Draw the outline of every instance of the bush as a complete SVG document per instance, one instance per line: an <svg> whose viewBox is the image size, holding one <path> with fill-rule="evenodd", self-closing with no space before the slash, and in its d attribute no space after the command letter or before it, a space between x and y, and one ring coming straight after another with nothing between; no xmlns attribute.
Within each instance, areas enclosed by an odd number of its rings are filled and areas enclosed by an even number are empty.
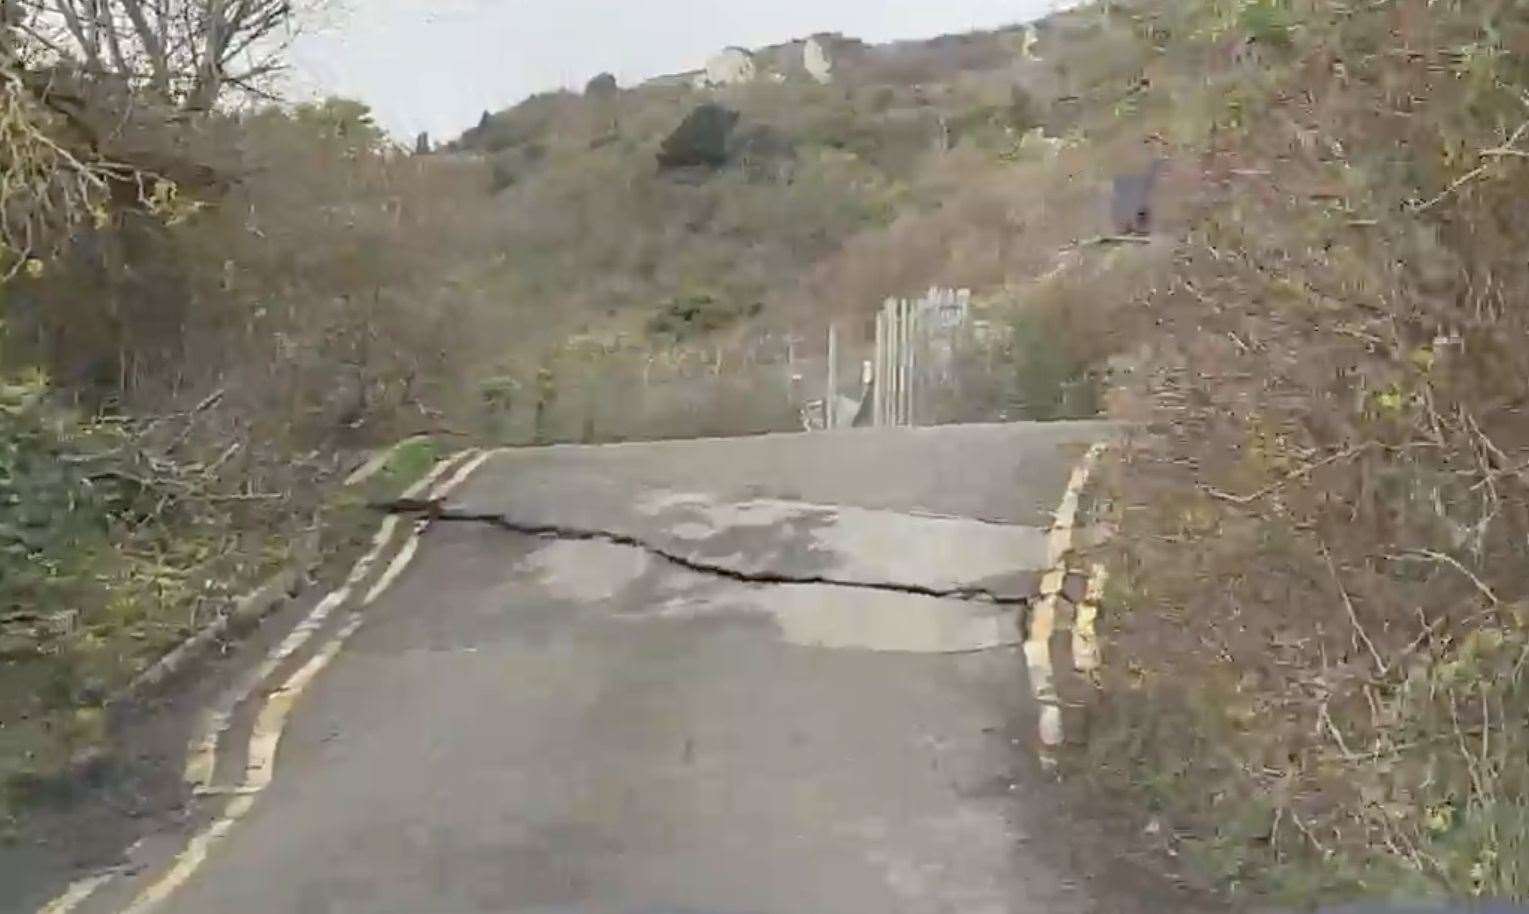
<svg viewBox="0 0 1529 914"><path fill-rule="evenodd" d="M1290 46L1295 19L1288 5L1288 0L1250 0L1241 7L1239 22L1249 39L1264 47L1285 48Z"/></svg>
<svg viewBox="0 0 1529 914"><path fill-rule="evenodd" d="M614 95L620 90L615 75L605 72L590 79L584 88L584 95L589 98L607 98Z"/></svg>
<svg viewBox="0 0 1529 914"><path fill-rule="evenodd" d="M747 305L720 301L707 293L674 298L647 322L647 329L650 335L680 341L687 340L726 328L745 318L758 316L763 309L763 304L756 302Z"/></svg>
<svg viewBox="0 0 1529 914"><path fill-rule="evenodd" d="M48 388L39 376L8 381L0 377L0 619L25 611L69 604L65 591L82 583L75 575L81 559L102 545L107 529L105 500L112 487L106 478L94 483L82 468L92 449L91 435L75 425L71 418L48 402Z"/></svg>
<svg viewBox="0 0 1529 914"><path fill-rule="evenodd" d="M1225 886L1311 896L1425 888L1452 897L1529 898L1524 872L1529 781L1524 730L1529 622L1529 436L1521 414L1529 373L1523 302L1529 285L1522 249L1529 227L1522 204L1525 72L1509 46L1529 29L1523 7L1509 2L1404 4L1345 9L1258 0L1236 4L1195 4L1176 36L1247 34L1259 45L1290 44L1289 64L1234 68L1204 95L1237 110L1179 134L1207 180L1172 245L1170 273L1115 308L1113 323L1144 346L1118 402L1139 430L1115 468L1113 654L1105 691L1195 705L1206 750L1174 757L1166 771L1152 759L1183 735L1121 719L1143 765L1119 776L1155 799L1179 846L1204 848L1209 873ZM1163 91L1160 77L1140 93L1135 126L1196 95ZM1253 828L1227 828L1228 809L1262 811ZM1194 58L1196 39L1181 37L1166 55ZM1418 60L1389 51L1417 47Z"/></svg>
<svg viewBox="0 0 1529 914"><path fill-rule="evenodd" d="M666 169L701 166L720 167L728 161L728 138L739 118L738 112L713 103L705 103L695 108L663 142L657 157L660 168Z"/></svg>

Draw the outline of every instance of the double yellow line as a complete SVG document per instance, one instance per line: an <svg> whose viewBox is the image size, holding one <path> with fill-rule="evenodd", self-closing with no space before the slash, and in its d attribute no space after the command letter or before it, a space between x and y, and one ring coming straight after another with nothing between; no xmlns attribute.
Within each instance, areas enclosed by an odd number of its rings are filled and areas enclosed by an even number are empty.
<svg viewBox="0 0 1529 914"><path fill-rule="evenodd" d="M1069 569L1068 564L1072 552L1080 496L1107 444L1095 443L1074 468L1047 536L1047 569L1042 578L1039 597L1029 612L1026 639L1023 646L1033 694L1039 705L1038 729L1043 763L1051 762L1050 752L1062 743L1064 735L1059 699L1056 689L1050 644L1057 622L1057 611ZM1081 670L1095 668L1099 659L1095 626L1098 594L1103 582L1103 567L1096 564L1088 586L1088 595L1075 613L1072 624L1074 666Z"/></svg>
<svg viewBox="0 0 1529 914"><path fill-rule="evenodd" d="M266 695L249 736L245 768L239 784L225 788L213 785L219 751L235 710L254 694L284 663L309 643L336 610L346 605L386 554L402 521L398 515L388 515L375 534L370 550L354 564L344 584L329 594L248 674L237 681L203 714L188 747L185 778L197 796L229 796L220 816L193 835L164 871L138 892L120 914L149 914L189 880L207 858L211 851L253 807L256 799L274 778L277 752L290 712L307 687L328 665L363 622L361 611L379 599L406 569L417 552L426 522L418 522L350 616L323 644L311 658ZM472 449L439 461L432 471L404 492L401 498L445 498L471 476L494 453ZM107 871L78 879L37 914L70 914L118 877L118 871Z"/></svg>

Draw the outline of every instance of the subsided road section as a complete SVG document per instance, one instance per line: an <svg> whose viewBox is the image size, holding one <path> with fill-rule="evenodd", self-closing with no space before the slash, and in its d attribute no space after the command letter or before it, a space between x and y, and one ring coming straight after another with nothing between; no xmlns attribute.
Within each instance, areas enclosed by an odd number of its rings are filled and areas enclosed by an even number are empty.
<svg viewBox="0 0 1529 914"><path fill-rule="evenodd" d="M155 910L168 914L500 912L772 914L918 912L977 914L1161 910L1165 899L1109 862L1075 858L1059 803L1032 756L1035 717L1015 607L973 594L1024 595L1045 568L1045 531L1076 459L1107 427L1073 423L893 430L502 452L485 463L446 506L448 515L476 519L433 526L408 569L365 613L364 623L291 711L271 785L193 874ZM152 872L92 899L81 911L115 911ZM584 531L602 536L532 537L505 527Z"/></svg>

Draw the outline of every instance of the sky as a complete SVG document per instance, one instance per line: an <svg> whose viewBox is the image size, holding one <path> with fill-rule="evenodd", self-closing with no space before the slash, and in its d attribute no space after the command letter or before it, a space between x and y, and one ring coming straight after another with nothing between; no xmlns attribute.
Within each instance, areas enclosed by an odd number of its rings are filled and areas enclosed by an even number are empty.
<svg viewBox="0 0 1529 914"><path fill-rule="evenodd" d="M401 140L427 130L437 142L450 139L477 122L482 112L503 110L535 92L564 87L580 89L591 76L609 70L624 87L658 74L701 68L707 57L726 46L759 47L827 30L875 43L1006 25L1036 19L1057 5L1055 0L735 0L729 4L712 0L348 0L345 8L332 9L296 39L291 52L293 92L300 96L344 95L370 104L379 123Z"/></svg>

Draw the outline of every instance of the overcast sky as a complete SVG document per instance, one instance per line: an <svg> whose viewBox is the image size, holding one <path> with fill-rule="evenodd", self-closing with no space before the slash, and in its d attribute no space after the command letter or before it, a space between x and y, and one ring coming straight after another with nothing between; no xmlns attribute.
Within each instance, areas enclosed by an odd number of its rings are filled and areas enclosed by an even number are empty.
<svg viewBox="0 0 1529 914"><path fill-rule="evenodd" d="M294 77L300 94L342 94L371 104L381 124L402 139L427 129L436 140L450 139L476 122L482 111L503 109L532 93L559 87L581 88L588 78L604 70L614 73L623 86L663 73L699 68L710 54L727 45L755 47L828 30L874 42L923 37L1032 20L1054 8L1054 0L697 0L349 0L350 11L330 14L330 22L301 36L293 49Z"/></svg>

